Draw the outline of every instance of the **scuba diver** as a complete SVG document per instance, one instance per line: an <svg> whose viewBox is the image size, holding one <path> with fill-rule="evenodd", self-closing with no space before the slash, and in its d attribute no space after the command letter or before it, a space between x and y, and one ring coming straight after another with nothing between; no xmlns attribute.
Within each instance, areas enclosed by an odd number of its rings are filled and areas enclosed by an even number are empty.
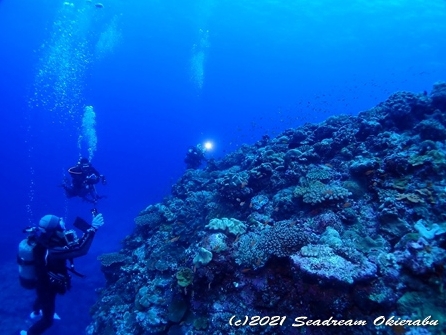
<svg viewBox="0 0 446 335"><path fill-rule="evenodd" d="M71 277L67 271L82 277L74 268L73 259L87 254L94 238L96 231L105 223L102 214L97 214L93 218L91 226L79 216L73 225L83 231L83 236L78 239L74 230L66 230L64 220L54 215L46 215L40 219L38 226L23 230L28 233L28 237L20 242L17 260L19 265L19 275L21 286L30 289L36 289L37 296L33 306L33 310L30 316L33 319L40 317L29 329L20 331L20 335L39 335L52 326L53 320L59 318L55 311L56 296L65 294L71 287ZM71 263L67 268L67 261Z"/></svg>
<svg viewBox="0 0 446 335"><path fill-rule="evenodd" d="M186 164L186 168L189 169L198 169L201 165L203 160L206 160L205 154L206 150L207 149L203 148L201 144L189 148L185 158L184 161Z"/></svg>
<svg viewBox="0 0 446 335"><path fill-rule="evenodd" d="M80 158L76 166L69 168L68 171L72 179L70 185L66 179L62 187L63 187L68 198L76 197L77 196L88 202L95 204L100 199L104 197L98 195L95 185L101 181L104 186L107 183L106 178L97 171L91 164L87 158Z"/></svg>

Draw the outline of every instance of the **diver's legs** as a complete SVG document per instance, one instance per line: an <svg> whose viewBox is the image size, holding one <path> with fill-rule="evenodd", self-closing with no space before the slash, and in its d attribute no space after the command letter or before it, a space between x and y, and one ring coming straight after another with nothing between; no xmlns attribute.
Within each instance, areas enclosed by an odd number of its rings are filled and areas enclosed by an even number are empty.
<svg viewBox="0 0 446 335"><path fill-rule="evenodd" d="M37 288L37 297L36 304L40 305L42 309L42 318L30 327L27 334L30 335L40 335L53 324L53 321L55 309L55 302L57 294L55 290L50 284L45 287Z"/></svg>
<svg viewBox="0 0 446 335"><path fill-rule="evenodd" d="M63 189L64 187L66 197L68 198L72 198L72 197L76 196L74 189L71 187L66 185L62 185Z"/></svg>

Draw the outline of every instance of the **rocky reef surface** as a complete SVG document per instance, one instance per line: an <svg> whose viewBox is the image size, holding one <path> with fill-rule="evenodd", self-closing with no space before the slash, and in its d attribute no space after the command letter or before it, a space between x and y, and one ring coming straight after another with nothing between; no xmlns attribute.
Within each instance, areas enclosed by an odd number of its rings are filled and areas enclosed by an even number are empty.
<svg viewBox="0 0 446 335"><path fill-rule="evenodd" d="M264 137L252 146L245 145L220 160L210 160L204 169L188 169L172 189L172 194L162 202L148 206L135 219L136 228L133 234L124 239L122 251L101 256L102 269L107 281L91 311L94 320L87 329L87 334L328 334L441 334L446 332L446 129L446 83L436 83L430 93L396 92L377 106L356 116L334 116L319 124L306 124L298 128L287 130L275 138ZM334 325L334 322L363 322L352 326ZM320 320L314 324L297 327L308 320ZM396 320L411 320L416 324L408 326Z"/></svg>

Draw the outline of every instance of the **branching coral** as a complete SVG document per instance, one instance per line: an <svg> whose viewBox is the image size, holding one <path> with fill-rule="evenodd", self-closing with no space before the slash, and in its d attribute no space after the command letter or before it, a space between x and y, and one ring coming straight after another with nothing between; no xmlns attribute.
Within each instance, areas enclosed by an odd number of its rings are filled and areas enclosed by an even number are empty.
<svg viewBox="0 0 446 335"><path fill-rule="evenodd" d="M399 194L396 196L396 200L403 200L405 199L413 203L423 203L424 201L423 199L419 197L420 196L414 193L402 193L404 194Z"/></svg>

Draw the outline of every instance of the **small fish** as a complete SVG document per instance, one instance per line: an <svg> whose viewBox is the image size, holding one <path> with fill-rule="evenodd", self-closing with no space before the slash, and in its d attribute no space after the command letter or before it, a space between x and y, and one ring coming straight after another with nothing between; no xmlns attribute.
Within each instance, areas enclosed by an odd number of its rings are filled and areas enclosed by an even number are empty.
<svg viewBox="0 0 446 335"><path fill-rule="evenodd" d="M102 8L105 6L101 3L96 3L95 6L97 8Z"/></svg>
<svg viewBox="0 0 446 335"><path fill-rule="evenodd" d="M177 236L169 240L170 243L176 242L180 237L181 236Z"/></svg>

